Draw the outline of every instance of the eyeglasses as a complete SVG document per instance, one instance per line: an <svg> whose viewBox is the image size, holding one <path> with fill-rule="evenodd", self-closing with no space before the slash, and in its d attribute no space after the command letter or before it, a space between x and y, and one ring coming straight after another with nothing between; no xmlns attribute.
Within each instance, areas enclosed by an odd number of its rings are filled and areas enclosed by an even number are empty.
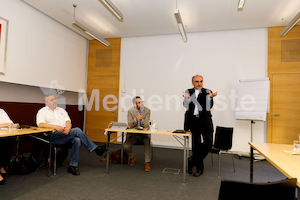
<svg viewBox="0 0 300 200"><path fill-rule="evenodd" d="M197 83L202 83L204 81L193 81Z"/></svg>

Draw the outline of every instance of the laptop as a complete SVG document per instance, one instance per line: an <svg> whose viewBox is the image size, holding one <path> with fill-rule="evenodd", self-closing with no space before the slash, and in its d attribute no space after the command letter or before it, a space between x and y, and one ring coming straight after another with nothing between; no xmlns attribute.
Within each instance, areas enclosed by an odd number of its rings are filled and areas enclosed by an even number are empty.
<svg viewBox="0 0 300 200"><path fill-rule="evenodd" d="M121 122L112 122L112 126L111 129L122 130L126 130L127 128L127 123Z"/></svg>

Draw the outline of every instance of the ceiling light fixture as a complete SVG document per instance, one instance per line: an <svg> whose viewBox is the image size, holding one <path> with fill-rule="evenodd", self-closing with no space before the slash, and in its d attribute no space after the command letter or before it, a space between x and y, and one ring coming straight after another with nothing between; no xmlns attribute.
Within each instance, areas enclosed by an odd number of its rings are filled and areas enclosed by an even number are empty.
<svg viewBox="0 0 300 200"><path fill-rule="evenodd" d="M238 11L241 11L242 10L244 6L245 0L239 0L238 7Z"/></svg>
<svg viewBox="0 0 300 200"><path fill-rule="evenodd" d="M123 22L123 15L113 3L109 0L99 0L116 18L121 22Z"/></svg>
<svg viewBox="0 0 300 200"><path fill-rule="evenodd" d="M72 26L83 32L87 34L93 38L97 40L106 46L110 46L110 43L108 41L101 37L90 31L84 26L80 23L78 21L74 20L72 24Z"/></svg>
<svg viewBox="0 0 300 200"><path fill-rule="evenodd" d="M78 6L74 4L73 6L74 8L74 16L72 26L79 30L79 31L83 32L88 35L100 42L106 46L110 46L110 43L106 40L97 34L92 32L89 30L83 25L77 21L75 19L75 8Z"/></svg>
<svg viewBox="0 0 300 200"><path fill-rule="evenodd" d="M282 31L280 34L280 36L284 36L297 24L300 20L300 11L290 22Z"/></svg>
<svg viewBox="0 0 300 200"><path fill-rule="evenodd" d="M179 10L176 8L174 12L174 13L177 23L179 30L184 42L186 43L187 42L187 38L183 23L181 17Z"/></svg>

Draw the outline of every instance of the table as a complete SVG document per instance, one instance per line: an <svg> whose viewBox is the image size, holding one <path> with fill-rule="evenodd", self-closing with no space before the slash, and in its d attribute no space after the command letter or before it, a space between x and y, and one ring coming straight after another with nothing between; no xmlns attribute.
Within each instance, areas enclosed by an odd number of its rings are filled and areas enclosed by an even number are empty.
<svg viewBox="0 0 300 200"><path fill-rule="evenodd" d="M30 127L32 128L22 129L0 129L0 137L7 137L14 136L29 135L37 133L41 133L52 132L53 130L54 129L44 128Z"/></svg>
<svg viewBox="0 0 300 200"><path fill-rule="evenodd" d="M17 157L19 153L19 151L20 141L19 136L22 136L27 135L35 138L44 142L49 143L49 149L50 147L49 154L49 158L51 159L51 152L52 145L51 138L48 140L41 138L37 136L34 136L34 134L48 133L52 133L53 129L47 128L29 127L31 128L21 129L14 129L16 128L10 129L0 129L0 137L17 137ZM48 172L48 176L50 176L51 161L50 163L49 161Z"/></svg>
<svg viewBox="0 0 300 200"><path fill-rule="evenodd" d="M249 142L250 148L251 146L250 157L251 158L250 165L250 182L253 182L253 163L254 159L253 156L253 152L254 148L256 150L262 155L274 166L286 176L286 177L291 178L297 178L297 186L300 187L300 155L291 155L283 151L285 150L292 151L293 149L293 145L284 144L262 143Z"/></svg>
<svg viewBox="0 0 300 200"><path fill-rule="evenodd" d="M187 182L186 181L187 159L189 151L189 137L191 134L191 132L181 133L173 133L174 130L168 129L158 129L157 131L153 132L149 130L125 129L127 130L109 129L105 129L106 133L107 131L108 138L107 147L109 150L110 138L110 134L114 132L122 132L122 146L124 142L124 133L132 133L149 134L156 135L154 134L163 135L169 135L175 137L178 142L181 143L184 149L183 162L183 182ZM107 155L106 164L106 172L109 173L109 156L110 158L109 151L108 151ZM178 139L178 137L183 137L183 145ZM121 157L121 161L123 160Z"/></svg>

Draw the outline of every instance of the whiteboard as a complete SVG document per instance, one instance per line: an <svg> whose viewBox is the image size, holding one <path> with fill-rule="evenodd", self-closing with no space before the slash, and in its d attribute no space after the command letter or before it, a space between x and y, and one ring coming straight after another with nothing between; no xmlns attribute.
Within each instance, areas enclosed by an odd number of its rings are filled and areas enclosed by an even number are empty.
<svg viewBox="0 0 300 200"><path fill-rule="evenodd" d="M270 90L270 83L269 78L266 78L262 79L253 79L241 80L239 81L238 98L236 112L236 119L252 120L256 120L265 121L266 119L266 113L269 112Z"/></svg>

